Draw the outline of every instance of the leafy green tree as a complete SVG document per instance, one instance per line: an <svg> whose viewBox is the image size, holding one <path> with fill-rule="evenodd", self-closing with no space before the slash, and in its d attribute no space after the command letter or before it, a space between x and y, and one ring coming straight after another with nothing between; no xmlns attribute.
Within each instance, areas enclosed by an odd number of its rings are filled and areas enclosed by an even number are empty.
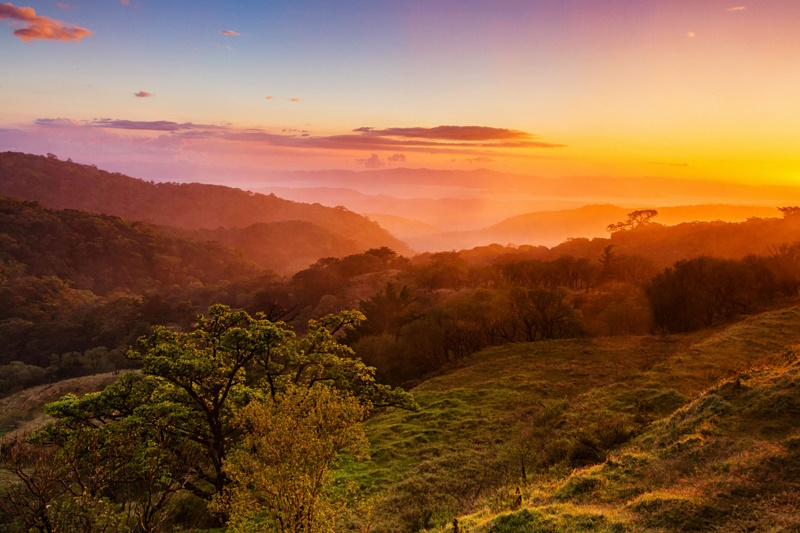
<svg viewBox="0 0 800 533"><path fill-rule="evenodd" d="M374 382L374 369L361 362L348 347L337 342L339 334L364 319L359 312L346 311L309 322L308 333L300 339L284 324L215 304L189 334L158 327L139 341L139 349L128 354L142 363L142 373L128 373L102 391L79 398L69 395L45 408L56 420L38 434L38 441L54 445L59 450L76 450L95 442L93 450L74 454L82 460L74 462L75 476L97 471L103 474L104 488L88 492L87 502L100 502L111 493L115 502L128 501L136 523L130 526L139 531L156 531L163 520L163 513L172 495L186 491L209 502L231 484L227 462L229 454L247 435L240 414L253 401L278 403L290 391L310 391L326 387L358 403L364 411L383 406L416 407L410 394Z"/></svg>

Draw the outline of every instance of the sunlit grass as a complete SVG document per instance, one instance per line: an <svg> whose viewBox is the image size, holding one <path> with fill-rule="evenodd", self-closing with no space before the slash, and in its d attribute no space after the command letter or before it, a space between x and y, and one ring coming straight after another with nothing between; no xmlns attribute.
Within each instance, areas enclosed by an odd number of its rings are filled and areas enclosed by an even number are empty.
<svg viewBox="0 0 800 533"><path fill-rule="evenodd" d="M585 339L509 345L485 350L443 375L427 381L413 390L421 409L416 413L395 410L378 414L367 422L372 461L344 464L344 472L368 492L383 497L379 507L383 530L418 529L449 531L456 516L465 531L647 531L700 530L712 523L763 523L765 515L788 524L795 524L780 504L770 511L770 501L753 500L748 511L727 517L740 497L736 491L761 486L771 470L754 466L735 475L732 461L746 466L740 459L758 449L767 454L762 459L798 468L800 386L784 358L785 348L798 340L800 309L793 308L756 315L730 326L688 335ZM518 455L528 445L526 480L522 479ZM523 505L514 511L514 489L520 486ZM779 474L778 485L788 483L795 498L800 491Z"/></svg>

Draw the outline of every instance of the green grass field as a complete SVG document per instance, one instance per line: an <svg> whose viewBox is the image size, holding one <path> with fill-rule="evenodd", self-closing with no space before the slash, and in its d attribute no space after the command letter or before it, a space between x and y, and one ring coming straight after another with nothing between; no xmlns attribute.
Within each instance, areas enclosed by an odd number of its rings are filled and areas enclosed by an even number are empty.
<svg viewBox="0 0 800 533"><path fill-rule="evenodd" d="M729 326L687 335L601 338L509 345L483 351L443 375L429 380L412 390L421 408L420 412L391 411L377 414L366 425L372 446L370 462L346 462L340 474L357 482L376 498L373 531L416 530L450 531L457 516L464 531L800 531L800 367L790 346L800 338L800 307L759 314Z"/></svg>

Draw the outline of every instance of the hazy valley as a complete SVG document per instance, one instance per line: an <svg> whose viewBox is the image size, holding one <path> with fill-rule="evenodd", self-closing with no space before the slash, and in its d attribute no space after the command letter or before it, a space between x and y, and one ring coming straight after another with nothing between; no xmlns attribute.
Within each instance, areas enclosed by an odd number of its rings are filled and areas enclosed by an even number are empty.
<svg viewBox="0 0 800 533"><path fill-rule="evenodd" d="M282 520L338 531L635 531L792 530L800 526L796 513L798 454L797 334L800 281L800 220L798 207L709 204L635 209L604 205L526 212L473 231L451 232L397 215L369 215L218 186L148 182L51 157L0 153L0 339L0 429L4 438L1 520L8 532L72 521L79 512L84 527L120 531L213 530L227 524L229 532L264 519L268 531ZM432 210L432 204L470 213L463 200L386 200L368 206ZM318 506L313 515L269 496L276 486ZM301 489L311 476L320 481L313 489ZM486 203L497 217L504 204ZM322 419L309 418L309 410L326 413Z"/></svg>

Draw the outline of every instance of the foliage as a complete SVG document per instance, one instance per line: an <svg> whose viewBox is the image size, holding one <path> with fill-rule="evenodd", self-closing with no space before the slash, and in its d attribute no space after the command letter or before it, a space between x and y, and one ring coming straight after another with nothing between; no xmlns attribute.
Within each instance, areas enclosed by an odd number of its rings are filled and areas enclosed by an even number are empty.
<svg viewBox="0 0 800 533"><path fill-rule="evenodd" d="M329 488L332 469L338 456L346 450L351 457L365 457L368 445L361 424L367 410L354 397L326 387L299 388L294 387L285 391L277 402L269 398L252 402L236 416L244 436L228 458L225 469L232 482L230 487L219 499L217 504L230 512L230 531L252 531L255 527L266 528L280 532L331 531L336 516L341 513L335 494Z"/></svg>
<svg viewBox="0 0 800 533"><path fill-rule="evenodd" d="M306 451L319 450L323 468L315 472L312 500L320 497L327 473L339 451L359 443L359 423L370 409L385 406L416 407L410 394L375 383L374 370L355 358L351 349L337 342L335 336L364 318L352 310L310 321L306 336L299 338L284 324L219 305L210 307L207 317L201 316L193 332L181 333L157 326L150 336L141 337L139 351L131 351L128 356L141 360L142 373L129 372L100 392L82 396L67 395L45 409L56 420L35 434L35 442L52 447L76 481L60 484L65 488L50 497L47 504L59 502L73 485L91 488L82 495L91 509L103 502L126 506L129 526L142 531L155 531L163 526L170 499L185 490L204 500L210 500L232 484L229 472L243 473L227 463L230 453L244 441L253 446L256 438L273 439L254 417L269 405L286 407L269 420L281 428L294 425L294 435L302 436ZM35 498L23 478L11 488L21 491L20 499ZM341 440L322 431L342 428ZM314 427L304 429L297 426L307 422ZM247 431L261 432L248 436Z"/></svg>
<svg viewBox="0 0 800 533"><path fill-rule="evenodd" d="M229 279L233 275L240 278L255 275L259 269L235 252L218 244L177 238L159 228L114 217L72 210L54 211L35 203L0 197L0 232L5 240L0 259L16 268L16 273L6 274L3 294L10 304L31 306L36 300L30 292L41 293L64 292L64 288L43 286L27 290L22 282L42 284L59 280L80 290L90 290L99 296L124 288L138 293L155 286L186 285L194 281L209 283Z"/></svg>
<svg viewBox="0 0 800 533"><path fill-rule="evenodd" d="M710 326L720 319L725 319L752 309L759 295L754 290L754 275L745 263L704 257L679 262L654 278L645 291L651 303L655 324L668 331L674 332L691 330L701 326Z"/></svg>

